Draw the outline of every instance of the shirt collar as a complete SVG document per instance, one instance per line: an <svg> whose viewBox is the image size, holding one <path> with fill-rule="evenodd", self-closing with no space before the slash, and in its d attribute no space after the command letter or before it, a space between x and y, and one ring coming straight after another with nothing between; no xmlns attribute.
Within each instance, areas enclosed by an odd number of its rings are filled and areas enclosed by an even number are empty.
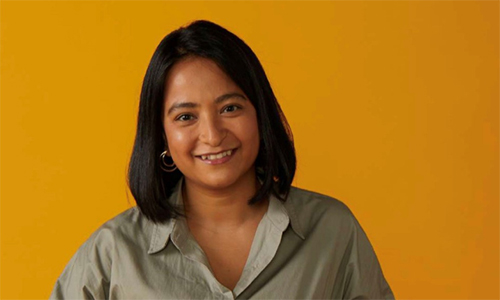
<svg viewBox="0 0 500 300"><path fill-rule="evenodd" d="M280 231L284 231L290 222L293 230L300 238L305 239L304 231L297 216L296 208L293 201L288 200L284 203L272 194L271 193L267 215L267 216ZM153 254L160 251L166 247L175 224L178 220L173 218L163 223L155 223L153 227L151 240L148 254ZM183 211L183 204L182 189L184 178L183 175L174 188L173 192L168 199L173 205Z"/></svg>

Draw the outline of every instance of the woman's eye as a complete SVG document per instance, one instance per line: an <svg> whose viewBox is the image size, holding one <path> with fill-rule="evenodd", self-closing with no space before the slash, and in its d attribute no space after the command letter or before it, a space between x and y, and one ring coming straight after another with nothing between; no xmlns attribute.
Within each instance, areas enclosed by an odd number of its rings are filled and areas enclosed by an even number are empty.
<svg viewBox="0 0 500 300"><path fill-rule="evenodd" d="M192 115L191 117L191 115L184 114L179 116L174 120L179 121L187 121L191 120Z"/></svg>
<svg viewBox="0 0 500 300"><path fill-rule="evenodd" d="M232 112L236 110L240 109L240 107L235 105L228 105L230 106L226 106L223 110L224 111Z"/></svg>

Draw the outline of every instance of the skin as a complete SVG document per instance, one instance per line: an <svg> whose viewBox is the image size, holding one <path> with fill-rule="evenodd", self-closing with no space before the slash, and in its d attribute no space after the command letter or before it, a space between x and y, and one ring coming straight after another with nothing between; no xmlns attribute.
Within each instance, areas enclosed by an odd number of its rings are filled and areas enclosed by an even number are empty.
<svg viewBox="0 0 500 300"><path fill-rule="evenodd" d="M236 285L247 258L256 229L268 206L269 200L250 206L246 203L256 192L260 185L255 174L255 162L259 149L259 135L256 111L248 98L240 88L211 60L198 57L188 57L176 63L167 74L164 99L163 124L167 140L169 155L183 174L185 182L183 196L189 229L206 254L216 277L222 283L231 289ZM230 161L217 165L209 165L196 156L207 153L215 153L236 148ZM171 111L171 108L182 102L193 102L197 107L182 107ZM242 96L232 96L219 103L213 101L223 95L236 93Z"/></svg>
<svg viewBox="0 0 500 300"><path fill-rule="evenodd" d="M268 201L263 201L256 205L250 206L246 203L256 192L260 185L256 177L254 164L259 150L259 135L256 111L249 99L244 93L212 60L193 56L185 58L174 65L167 74L164 99L163 125L166 133L169 154L179 169L184 175L185 182L184 191L184 203L190 229L202 239L202 236L213 239L217 238L221 240L245 234L248 240L248 232L253 231L267 209ZM230 161L217 165L209 165L202 161L198 155L209 153L216 153L236 148ZM214 100L226 94L234 94L220 102ZM187 102L191 103L189 108L181 104Z"/></svg>

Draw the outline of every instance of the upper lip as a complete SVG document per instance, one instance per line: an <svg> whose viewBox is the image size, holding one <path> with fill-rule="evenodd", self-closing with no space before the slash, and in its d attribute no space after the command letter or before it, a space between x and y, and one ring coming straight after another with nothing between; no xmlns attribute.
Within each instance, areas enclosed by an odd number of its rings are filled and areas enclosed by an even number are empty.
<svg viewBox="0 0 500 300"><path fill-rule="evenodd" d="M195 156L203 156L216 155L230 150L234 150L235 148L231 149L229 149L216 152L208 153L200 154Z"/></svg>

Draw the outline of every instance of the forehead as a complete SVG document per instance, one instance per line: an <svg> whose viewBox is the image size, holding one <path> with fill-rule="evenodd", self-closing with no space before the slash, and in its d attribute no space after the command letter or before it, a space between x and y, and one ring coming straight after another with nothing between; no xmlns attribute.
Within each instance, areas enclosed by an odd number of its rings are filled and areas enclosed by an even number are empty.
<svg viewBox="0 0 500 300"><path fill-rule="evenodd" d="M196 98L202 97L218 96L218 94L227 92L230 90L237 91L241 91L237 85L232 80L214 61L206 58L193 56L182 59L173 65L167 74L165 81L165 90L164 97L167 102L181 98L185 99L188 96Z"/></svg>

